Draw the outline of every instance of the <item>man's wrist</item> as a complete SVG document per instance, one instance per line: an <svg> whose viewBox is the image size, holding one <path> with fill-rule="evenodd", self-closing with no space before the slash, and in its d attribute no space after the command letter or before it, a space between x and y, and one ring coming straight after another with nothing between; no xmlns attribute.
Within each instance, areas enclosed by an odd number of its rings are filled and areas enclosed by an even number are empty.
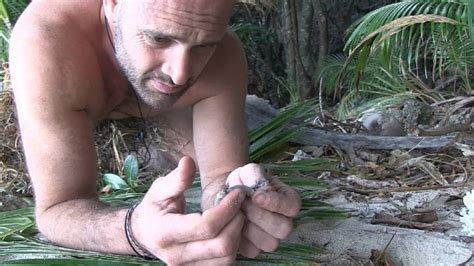
<svg viewBox="0 0 474 266"><path fill-rule="evenodd" d="M131 225L131 221L132 215L135 209L140 203L141 202L138 202L131 206L127 211L125 218L124 228L127 241L130 246L137 255L145 259L150 260L157 260L158 258L152 254L145 248L136 240L132 231Z"/></svg>
<svg viewBox="0 0 474 266"><path fill-rule="evenodd" d="M216 195L225 188L225 185L229 172L213 178L207 178L210 182L203 182L202 190L201 205L202 210L204 211L214 206Z"/></svg>

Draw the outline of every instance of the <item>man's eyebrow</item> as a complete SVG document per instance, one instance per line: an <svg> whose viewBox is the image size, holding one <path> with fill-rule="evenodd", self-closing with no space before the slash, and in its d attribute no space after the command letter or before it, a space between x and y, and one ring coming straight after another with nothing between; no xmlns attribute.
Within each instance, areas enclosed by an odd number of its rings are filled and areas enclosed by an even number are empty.
<svg viewBox="0 0 474 266"><path fill-rule="evenodd" d="M182 36L175 35L168 33L161 32L147 29L142 30L142 31L144 34L156 39L169 39L173 40L184 41L185 38L181 37ZM221 41L219 40L215 40L217 41L209 41L198 44L200 45L207 46L211 46L216 45Z"/></svg>
<svg viewBox="0 0 474 266"><path fill-rule="evenodd" d="M184 39L183 38L179 36L170 34L168 33L160 32L152 30L145 29L141 31L147 35L154 38L161 39L159 38L166 39L172 39L180 41Z"/></svg>

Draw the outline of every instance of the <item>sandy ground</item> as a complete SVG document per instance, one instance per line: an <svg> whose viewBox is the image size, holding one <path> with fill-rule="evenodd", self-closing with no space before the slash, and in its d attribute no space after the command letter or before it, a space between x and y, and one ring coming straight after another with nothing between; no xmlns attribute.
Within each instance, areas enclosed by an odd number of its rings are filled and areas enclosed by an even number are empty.
<svg viewBox="0 0 474 266"><path fill-rule="evenodd" d="M395 216L399 211L397 198L410 198L405 206L413 208L434 201L442 196L459 193L455 189L449 190L442 190L404 193L397 193L390 199L375 198L365 202L351 202L339 194L327 200L336 207L351 210L354 216L346 220L332 221L308 221L299 225L289 239L291 242L312 244L323 248L325 252L317 257L318 261L330 265L352 265L367 262L373 249L380 250L386 249L386 253L394 265L474 265L473 253L474 249L474 238L466 236L459 221L458 209L462 206L458 205L439 207L436 211L440 220L435 223L442 224L449 229L443 232L433 232L421 230L403 228L381 224L370 224L374 214L381 211Z"/></svg>
<svg viewBox="0 0 474 266"><path fill-rule="evenodd" d="M315 260L324 265L361 265L369 261L372 249L381 250L386 249L386 253L393 265L474 265L474 238L465 236L462 230L459 220L458 210L463 206L459 202L449 206L443 206L437 209L439 219L438 223L445 225L449 230L442 232L433 232L421 230L403 228L380 224L371 224L372 217L376 213L382 211L386 213L395 215L399 210L399 199L403 199L404 205L409 208L414 208L434 202L441 197L456 195L461 191L457 189L447 189L445 190L401 193L394 193L391 198L374 198L368 201L355 201L349 200L345 192L336 193L325 201L338 208L349 210L353 215L350 219L317 221L313 220L304 220L298 225L287 241L294 243L302 243L323 248L323 252L315 255ZM198 204L200 194L198 189L187 191L187 200Z"/></svg>

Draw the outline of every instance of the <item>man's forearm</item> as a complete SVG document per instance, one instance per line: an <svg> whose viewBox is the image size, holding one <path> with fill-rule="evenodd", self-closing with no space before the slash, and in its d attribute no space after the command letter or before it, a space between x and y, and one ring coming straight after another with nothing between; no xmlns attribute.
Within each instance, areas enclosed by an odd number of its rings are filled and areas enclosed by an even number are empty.
<svg viewBox="0 0 474 266"><path fill-rule="evenodd" d="M99 252L121 254L134 254L127 241L124 230L124 221L127 209L122 207L113 207L94 199L75 199L55 205L49 208L45 211L37 214L37 219L40 230L48 239L54 243L59 245L76 249L99 251Z"/></svg>

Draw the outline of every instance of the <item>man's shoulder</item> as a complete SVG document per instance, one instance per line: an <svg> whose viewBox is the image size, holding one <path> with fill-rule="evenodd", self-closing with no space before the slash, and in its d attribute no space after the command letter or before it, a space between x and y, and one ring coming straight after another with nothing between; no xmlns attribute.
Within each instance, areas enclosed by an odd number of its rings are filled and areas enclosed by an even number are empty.
<svg viewBox="0 0 474 266"><path fill-rule="evenodd" d="M73 41L80 39L84 39L84 36L92 32L91 18L94 12L99 17L100 5L92 6L84 5L88 2L97 2L97 0L86 0L82 1L72 0L67 1L55 0L34 0L27 8L20 17L15 26L12 33L12 42L32 42L42 40L35 45L38 46L54 44L60 44ZM88 32L87 28L91 28Z"/></svg>
<svg viewBox="0 0 474 266"><path fill-rule="evenodd" d="M15 25L10 44L9 59L14 92L28 100L22 100L23 103L31 104L39 99L34 97L26 97L33 91L45 95L50 99L56 99L57 102L61 101L72 110L78 110L83 109L87 106L100 106L103 102L100 91L103 87L101 70L99 62L96 41L91 40L96 36L90 36L78 19L83 14L90 13L92 10L76 10L77 14L71 14L73 8L82 9L86 8L76 0L61 1L55 0L48 1L35 0L27 8ZM93 22L84 17L84 24L93 27ZM96 8L96 20L100 21L99 15L101 10ZM93 97L98 98L97 103L92 101ZM101 111L93 111L94 114Z"/></svg>
<svg viewBox="0 0 474 266"><path fill-rule="evenodd" d="M62 0L34 0L27 8L19 18L12 32L10 43L10 62L13 64L20 64L41 65L43 69L50 67L49 69L61 69L63 73L68 71L73 72L79 75L78 70L91 68L98 64L96 58L97 37L100 31L97 26L100 24L100 5L96 5L95 8L85 6L81 1L73 0L64 1ZM84 0L84 3L98 1ZM96 18L92 22L92 15Z"/></svg>
<svg viewBox="0 0 474 266"><path fill-rule="evenodd" d="M217 60L222 60L227 61L232 59L236 57L240 57L243 53L243 47L241 42L239 38L236 33L229 29L225 34L218 47L216 51L215 57L217 57Z"/></svg>
<svg viewBox="0 0 474 266"><path fill-rule="evenodd" d="M241 42L236 34L229 30L218 45L214 54L211 58L203 71L191 89L178 101L177 106L184 106L193 105L205 99L221 95L228 95L224 97L233 97L236 95L245 95L247 88L247 63L245 53Z"/></svg>
<svg viewBox="0 0 474 266"><path fill-rule="evenodd" d="M225 35L205 69L203 74L203 78L213 81L212 83L216 82L221 85L238 80L245 80L247 73L247 63L245 53L241 41L235 33L229 30ZM224 86L217 86L225 90Z"/></svg>

